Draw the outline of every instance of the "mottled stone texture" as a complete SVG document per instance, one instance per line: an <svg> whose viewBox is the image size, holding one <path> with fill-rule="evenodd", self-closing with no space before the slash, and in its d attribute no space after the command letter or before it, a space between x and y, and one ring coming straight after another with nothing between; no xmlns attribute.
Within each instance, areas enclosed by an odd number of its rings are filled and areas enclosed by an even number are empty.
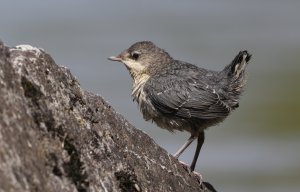
<svg viewBox="0 0 300 192"><path fill-rule="evenodd" d="M151 138L141 131L135 128L119 114L101 97L83 90L67 68L55 65L54 60L44 51L28 45L24 45L11 48L6 47L0 41L0 191L18 191L27 192L41 191L45 192L70 191L102 191L106 192L117 191L173 191L183 192L194 191L213 191L206 188L207 184L200 184L194 174L189 173L169 154L155 143Z"/></svg>

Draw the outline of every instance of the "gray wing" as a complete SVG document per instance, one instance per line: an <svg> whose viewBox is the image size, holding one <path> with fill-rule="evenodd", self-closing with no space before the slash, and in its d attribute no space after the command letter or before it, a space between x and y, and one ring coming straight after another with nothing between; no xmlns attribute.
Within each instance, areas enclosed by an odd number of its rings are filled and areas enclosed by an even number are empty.
<svg viewBox="0 0 300 192"><path fill-rule="evenodd" d="M220 91L218 92L211 86L204 83L198 79L192 78L189 79L180 77L176 77L170 78L168 82L161 83L166 79L157 78L149 79L144 89L153 106L161 113L166 114L174 115L181 118L190 118L211 119L221 117L226 117L230 113L231 109L226 103L226 97Z"/></svg>

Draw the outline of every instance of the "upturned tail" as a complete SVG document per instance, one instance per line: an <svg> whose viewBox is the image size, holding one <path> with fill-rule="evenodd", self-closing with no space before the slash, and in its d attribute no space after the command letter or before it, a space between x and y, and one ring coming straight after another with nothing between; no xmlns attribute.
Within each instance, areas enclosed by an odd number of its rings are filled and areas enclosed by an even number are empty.
<svg viewBox="0 0 300 192"><path fill-rule="evenodd" d="M226 75L227 73L227 76L236 80L240 78L244 78L241 76L244 76L244 73L246 66L251 58L252 55L247 52L249 51L243 50L245 51L240 51L238 54L230 64L224 68L223 73L224 71Z"/></svg>
<svg viewBox="0 0 300 192"><path fill-rule="evenodd" d="M227 76L228 83L226 88L227 92L230 96L231 100L231 104L230 105L234 108L238 107L238 103L239 97L242 92L247 80L245 70L248 63L251 58L251 54L249 54L245 49L244 51L240 51L238 54L230 64L226 66L222 72L220 73L223 73L223 76Z"/></svg>

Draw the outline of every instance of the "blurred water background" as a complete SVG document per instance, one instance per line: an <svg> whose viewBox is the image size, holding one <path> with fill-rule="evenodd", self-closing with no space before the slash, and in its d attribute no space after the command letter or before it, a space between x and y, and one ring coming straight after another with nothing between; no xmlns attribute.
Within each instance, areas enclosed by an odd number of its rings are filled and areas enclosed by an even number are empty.
<svg viewBox="0 0 300 192"><path fill-rule="evenodd" d="M173 57L211 69L220 70L233 59L240 49L248 49L254 56L248 68L249 79L245 92L241 100L240 107L223 123L206 131L206 140L196 169L202 173L204 179L212 183L219 191L230 192L241 191L245 192L262 191L266 192L299 191L300 187L300 85L300 1L292 0L239 1L235 0L221 1L178 1L172 0L160 1L156 0L148 1L127 0L119 1L80 1L76 0L52 1L26 0L28 1L1 1L0 12L0 38L7 45L30 44L44 49L53 56L57 64L67 66L81 83L83 88L103 96L117 111L125 116L132 124L148 133L159 144L169 152L174 153L185 141L189 135L185 133L172 134L144 121L137 107L130 97L131 87L131 78L123 65L108 61L107 57L119 53L133 43L142 40L150 40L168 51ZM191 163L195 145L180 158L185 162Z"/></svg>

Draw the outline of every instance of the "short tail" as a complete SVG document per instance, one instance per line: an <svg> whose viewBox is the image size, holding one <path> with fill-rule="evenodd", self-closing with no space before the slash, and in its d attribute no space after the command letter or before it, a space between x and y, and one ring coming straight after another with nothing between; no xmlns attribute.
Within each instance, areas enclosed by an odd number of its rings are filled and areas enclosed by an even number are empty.
<svg viewBox="0 0 300 192"><path fill-rule="evenodd" d="M223 72L225 72L228 76L229 77L236 79L240 78L241 75L244 75L244 71L246 67L247 64L251 58L252 55L247 52L249 51L243 50L245 51L240 51L238 54L230 64L224 68Z"/></svg>

